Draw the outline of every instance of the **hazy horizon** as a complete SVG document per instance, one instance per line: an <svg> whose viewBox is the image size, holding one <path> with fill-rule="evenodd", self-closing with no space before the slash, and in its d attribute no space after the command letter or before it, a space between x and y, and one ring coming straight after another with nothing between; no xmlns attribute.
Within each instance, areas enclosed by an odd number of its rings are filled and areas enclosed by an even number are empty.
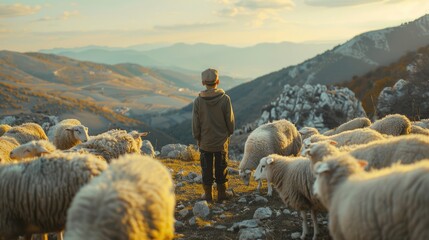
<svg viewBox="0 0 429 240"><path fill-rule="evenodd" d="M236 47L247 47L262 43L279 43L283 42L304 43L340 43L364 32L395 26L414 20L426 14L429 7L429 1L425 0L237 0L184 0L180 1L168 0L150 0L142 1L136 0L116 1L112 0L74 1L61 1L47 0L34 2L30 0L3 0L0 6L0 44L4 50L19 51L38 51L42 49L83 47L91 45L122 48L145 44L159 44L170 45L176 43L194 44L199 43L218 44Z"/></svg>

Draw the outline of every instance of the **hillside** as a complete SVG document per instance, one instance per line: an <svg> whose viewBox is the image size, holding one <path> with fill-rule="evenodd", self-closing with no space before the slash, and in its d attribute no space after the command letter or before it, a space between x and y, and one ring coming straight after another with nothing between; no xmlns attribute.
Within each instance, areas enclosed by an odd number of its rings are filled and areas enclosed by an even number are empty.
<svg viewBox="0 0 429 240"><path fill-rule="evenodd" d="M334 46L334 43L303 43L281 42L279 43L263 43L247 47L235 47L202 43L192 44L179 43L169 46L158 47L139 51L143 47L131 47L120 49L115 49L99 47L91 47L71 49L50 49L40 50L44 53L52 53L81 60L98 62L107 64L132 63L153 67L160 67L164 69L181 68L199 72L209 67L215 67L223 74L239 77L254 79L257 76L274 71L283 67L296 64L316 55Z"/></svg>
<svg viewBox="0 0 429 240"><path fill-rule="evenodd" d="M295 66L290 66L257 78L249 82L242 84L227 91L232 100L237 123L237 128L247 123L253 122L261 115L263 107L269 104L277 98L281 93L285 85L322 84L329 85L338 84L349 80L356 76L362 75L379 67L391 64L407 53L416 50L429 44L429 15L425 15L417 20L394 27L360 34L347 42L301 63ZM181 122L180 125L174 126L168 129L176 138L191 135L190 130L186 128L191 125L188 119L187 122ZM184 119L191 114L191 107L187 106L180 111L180 114ZM187 141L193 141L188 137Z"/></svg>

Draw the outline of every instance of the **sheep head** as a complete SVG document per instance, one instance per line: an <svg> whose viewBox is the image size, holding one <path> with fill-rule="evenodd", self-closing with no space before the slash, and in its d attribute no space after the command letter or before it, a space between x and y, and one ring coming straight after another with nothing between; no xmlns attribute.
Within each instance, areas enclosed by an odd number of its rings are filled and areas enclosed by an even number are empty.
<svg viewBox="0 0 429 240"><path fill-rule="evenodd" d="M88 129L88 128L82 125L78 125L68 128L66 128L66 130L72 133L74 137L82 142L86 142L89 140Z"/></svg>
<svg viewBox="0 0 429 240"><path fill-rule="evenodd" d="M249 185L251 173L252 171L248 169L244 169L246 170L239 170L239 175L243 181L245 185Z"/></svg>
<svg viewBox="0 0 429 240"><path fill-rule="evenodd" d="M258 181L262 179L267 179L267 175L266 168L268 165L273 163L274 159L271 157L265 157L261 159L259 164L256 169L254 174L254 178L257 182Z"/></svg>

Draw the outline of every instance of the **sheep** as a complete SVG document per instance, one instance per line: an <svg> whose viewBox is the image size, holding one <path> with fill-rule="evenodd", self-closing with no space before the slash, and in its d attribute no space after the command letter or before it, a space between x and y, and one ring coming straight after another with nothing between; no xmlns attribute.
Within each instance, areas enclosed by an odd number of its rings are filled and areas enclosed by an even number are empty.
<svg viewBox="0 0 429 240"><path fill-rule="evenodd" d="M147 135L147 132L142 133L134 132L128 133L124 130L113 129L101 134L91 137L88 142L81 143L75 146L68 150L74 152L86 152L94 154L102 157L109 163L114 159L118 158L121 155L129 153L141 153L141 146L142 142L139 136Z"/></svg>
<svg viewBox="0 0 429 240"><path fill-rule="evenodd" d="M56 151L56 147L50 142L46 140L40 140L36 141L32 141L21 145L17 147L10 152L10 158L13 159L17 160L25 158L39 157L43 155L44 154L52 153L52 152Z"/></svg>
<svg viewBox="0 0 429 240"><path fill-rule="evenodd" d="M80 120L74 119L66 119L61 121L55 125L48 131L49 139L55 145L57 149L64 150L69 149L78 144L88 141L89 137L88 132L88 128L81 124Z"/></svg>
<svg viewBox="0 0 429 240"><path fill-rule="evenodd" d="M394 163L399 162L403 164L410 164L423 159L429 158L429 138L418 135L405 135L391 138L385 140L375 141L367 144L354 147L348 152L342 152L339 150L329 142L321 142L310 146L307 152L314 164L317 162L321 161L328 156L332 156L344 154L349 154L358 159L365 160L368 162L367 167L368 170L374 168L378 169L390 166Z"/></svg>
<svg viewBox="0 0 429 240"><path fill-rule="evenodd" d="M429 129L424 128L417 125L413 125L412 123L411 130L410 134L419 134L429 136Z"/></svg>
<svg viewBox="0 0 429 240"><path fill-rule="evenodd" d="M304 141L304 148L307 149L310 144L321 141L329 141L329 140L337 142L337 146L353 145L358 144L363 144L378 140L387 139L382 134L374 130L367 128L363 128L361 129L357 129L345 131L331 136L325 136L320 134L311 136Z"/></svg>
<svg viewBox="0 0 429 240"><path fill-rule="evenodd" d="M11 126L6 124L0 124L0 136L1 136L11 128Z"/></svg>
<svg viewBox="0 0 429 240"><path fill-rule="evenodd" d="M371 125L371 120L366 117L358 117L360 118L355 118L345 123L344 123L337 127L333 129L331 129L323 133L323 135L328 136L334 135L339 133L342 132L355 129L363 128L367 127Z"/></svg>
<svg viewBox="0 0 429 240"><path fill-rule="evenodd" d="M410 134L411 130L411 123L409 119L405 116L400 114L389 114L391 115L387 115L381 119L377 120L368 127L379 132L383 134L391 135L395 136L404 135Z"/></svg>
<svg viewBox="0 0 429 240"><path fill-rule="evenodd" d="M316 180L314 184L314 193L328 210L329 214L329 230L333 239L349 239L353 240L364 239L429 239L429 210L428 205L429 179L429 159L410 165L397 164L387 168L365 172L363 168L366 163L356 159L350 155L341 155L327 158L315 165Z"/></svg>
<svg viewBox="0 0 429 240"><path fill-rule="evenodd" d="M174 224L175 198L173 181L169 171L163 164L151 157L134 154L125 155L113 161L109 168L99 176L95 178L87 185L80 190L73 201L67 215L66 231L64 237L69 240L88 239L96 240L109 239L174 239Z"/></svg>
<svg viewBox="0 0 429 240"><path fill-rule="evenodd" d="M0 163L2 164L12 162L12 160L10 157L10 152L14 149L20 145L18 141L15 138L2 136L1 138L0 136Z"/></svg>
<svg viewBox="0 0 429 240"><path fill-rule="evenodd" d="M318 130L316 128L312 127L302 127L299 131L299 132L301 135L302 140L304 140L313 135L315 135L320 134Z"/></svg>
<svg viewBox="0 0 429 240"><path fill-rule="evenodd" d="M14 126L9 129L3 136L4 137L12 137L16 139L19 144L24 144L33 140L48 140L48 138L42 127L39 124L35 123L25 123L18 126Z"/></svg>
<svg viewBox="0 0 429 240"><path fill-rule="evenodd" d="M302 144L301 136L295 126L295 125L287 120L279 120L271 123L267 123L260 126L250 133L245 143L243 157L239 165L239 174L245 184L248 185L250 180L251 171L255 169L258 165L260 160L264 157L274 153L286 156L289 155L297 155L300 153ZM257 192L261 188L262 182L258 181Z"/></svg>
<svg viewBox="0 0 429 240"><path fill-rule="evenodd" d="M429 118L427 119L422 119L418 121L414 121L410 123L412 123L412 125L421 127L427 129L429 129Z"/></svg>
<svg viewBox="0 0 429 240"><path fill-rule="evenodd" d="M107 163L98 159L91 155L72 153L55 152L51 154L40 157L30 161L0 165L0 191L2 194L0 198L0 235L7 239L16 239L20 236L24 236L27 240L31 234L37 234L51 232L59 232L63 230L65 226L66 216L67 211L73 198L80 188L107 168Z"/></svg>
<svg viewBox="0 0 429 240"><path fill-rule="evenodd" d="M272 154L261 159L259 164L255 171L254 176L255 180L266 179L269 187L268 190L268 194L270 197L272 193L272 189L270 189L271 183L273 184L283 202L288 206L299 211L302 218L302 225L303 231L300 239L305 239L308 232L308 227L306 219L306 211L310 210L314 228L313 240L315 240L319 231L317 220L317 212L322 212L326 211L318 199L313 195L311 191L314 181L314 177L312 172L310 160L304 157L299 157L281 156L277 154Z"/></svg>

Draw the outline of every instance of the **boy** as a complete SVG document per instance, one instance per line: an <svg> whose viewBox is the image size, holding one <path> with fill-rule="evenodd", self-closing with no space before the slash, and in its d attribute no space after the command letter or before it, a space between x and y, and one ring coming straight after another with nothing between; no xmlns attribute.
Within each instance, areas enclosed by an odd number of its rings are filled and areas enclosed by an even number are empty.
<svg viewBox="0 0 429 240"><path fill-rule="evenodd" d="M208 201L212 201L212 185L215 180L218 192L218 203L227 199L226 191L227 187L227 166L229 138L233 133L235 126L235 120L232 106L230 98L223 89L217 88L219 82L218 71L210 68L202 72L202 85L206 86L206 90L200 92L198 97L194 101L193 106L192 129L192 134L198 145L200 150L200 162L202 170L202 178L204 193L204 199ZM215 173L213 178L213 162L215 167Z"/></svg>

